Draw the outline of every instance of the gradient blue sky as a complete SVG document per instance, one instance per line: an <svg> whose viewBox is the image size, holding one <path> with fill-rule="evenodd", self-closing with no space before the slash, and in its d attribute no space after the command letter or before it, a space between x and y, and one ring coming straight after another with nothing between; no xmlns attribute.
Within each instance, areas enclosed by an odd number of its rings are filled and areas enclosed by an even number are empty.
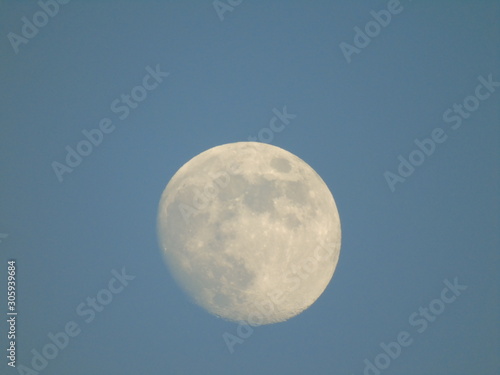
<svg viewBox="0 0 500 375"><path fill-rule="evenodd" d="M48 334L63 330L67 322L74 321L82 329L40 374L363 374L365 358L371 361L382 351L380 343L394 341L401 331L408 331L414 341L381 374L496 374L500 371L499 292L499 90L493 93L455 130L442 119L445 111L475 92L480 75L500 82L500 3L496 1L401 1L402 11L348 63L339 46L342 42L353 44L355 26L362 28L372 19L369 11L386 9L388 1L244 1L220 20L211 1L130 1L86 2L73 0L61 8L16 54L8 38L9 32L21 34L22 16L30 20L40 8L35 1L1 1L0 6L0 232L9 235L0 242L0 311L6 311L6 260L15 258L18 266L17 362L31 367L32 349L40 351L49 341ZM217 319L191 303L173 281L161 257L156 236L157 203L166 184L181 165L200 152L217 145L246 140L268 126L274 109L285 107L297 117L270 142L299 156L317 171L333 192L341 217L343 236L340 260L332 281L313 307L289 321L256 329L231 355L222 338L224 332L236 333L236 324ZM64 161L66 145L73 147L84 138L81 131L97 128L102 118L110 118L115 129L60 183L50 164ZM428 138L436 127L444 129L448 138L392 193L383 175L385 171L397 172L399 154L406 158L416 148L414 140ZM143 82L147 66L158 66L170 74L123 120L110 110L110 103ZM123 269L136 277L88 324L76 311L77 306L107 286L113 271ZM445 279L456 279L468 287L420 334L408 317L440 296ZM1 374L17 374L2 356ZM2 348L7 346L5 319L0 325Z"/></svg>

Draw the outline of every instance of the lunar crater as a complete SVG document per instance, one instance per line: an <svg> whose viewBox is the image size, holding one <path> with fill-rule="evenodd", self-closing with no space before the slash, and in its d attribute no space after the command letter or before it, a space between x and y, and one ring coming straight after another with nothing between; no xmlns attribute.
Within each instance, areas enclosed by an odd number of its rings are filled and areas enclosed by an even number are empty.
<svg viewBox="0 0 500 375"><path fill-rule="evenodd" d="M286 173L290 172L292 168L289 161L283 158L273 158L271 161L271 166L276 170L283 173Z"/></svg>

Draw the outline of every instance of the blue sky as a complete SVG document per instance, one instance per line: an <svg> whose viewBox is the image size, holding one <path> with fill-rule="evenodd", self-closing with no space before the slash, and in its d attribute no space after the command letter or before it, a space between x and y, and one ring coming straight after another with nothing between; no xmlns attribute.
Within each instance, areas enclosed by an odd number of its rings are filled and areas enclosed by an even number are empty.
<svg viewBox="0 0 500 375"><path fill-rule="evenodd" d="M211 1L73 2L54 6L25 1L0 2L0 177L0 239L1 311L7 312L7 260L17 260L16 370L2 358L2 374L20 374L20 364L34 370L32 359L44 351L55 358L35 361L43 374L309 374L497 374L500 368L499 345L499 154L500 42L498 1L387 2L227 1L218 4L220 17ZM237 335L238 325L218 319L191 303L171 278L160 254L156 236L157 205L164 187L180 166L200 152L221 144L247 140L269 126L274 110L285 107L296 117L270 142L295 154L312 166L331 189L340 213L343 239L340 258L334 277L322 296L307 311L284 323L257 327L230 353L222 337L225 332ZM67 147L75 150L99 124L106 130L91 149L84 142L79 149L86 154L58 178L53 162L66 164ZM49 336L65 330L73 334L54 355ZM399 339L406 344L390 358L382 347ZM8 348L6 317L0 325L2 347ZM90 308L86 299L98 296L110 304ZM375 12L391 20L385 27L372 23ZM373 35L365 47L356 30ZM354 52L346 58L341 43L349 44ZM24 25L26 21L41 24L37 32ZM120 95L133 95L137 100L128 105ZM117 105L127 105L130 112L117 111ZM425 142L428 156L416 144ZM144 78L156 70L157 80Z"/></svg>

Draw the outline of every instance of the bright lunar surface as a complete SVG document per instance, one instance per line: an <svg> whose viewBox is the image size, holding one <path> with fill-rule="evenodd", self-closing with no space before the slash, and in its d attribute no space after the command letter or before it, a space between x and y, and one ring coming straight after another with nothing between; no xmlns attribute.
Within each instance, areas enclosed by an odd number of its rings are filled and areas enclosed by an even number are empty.
<svg viewBox="0 0 500 375"><path fill-rule="evenodd" d="M340 220L334 199L326 184L314 170L300 158L278 147L256 142L240 142L218 146L201 153L182 166L172 178L162 194L159 206L157 227L160 245L173 277L195 302L214 315L236 322L244 322L255 326L285 321L307 309L323 292L332 278L338 260L341 240Z"/></svg>

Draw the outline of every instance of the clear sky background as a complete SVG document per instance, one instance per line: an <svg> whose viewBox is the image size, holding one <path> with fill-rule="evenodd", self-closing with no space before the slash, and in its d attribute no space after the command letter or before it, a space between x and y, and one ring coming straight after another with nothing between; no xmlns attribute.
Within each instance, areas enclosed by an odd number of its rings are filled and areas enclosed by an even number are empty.
<svg viewBox="0 0 500 375"><path fill-rule="evenodd" d="M0 6L0 310L1 374L19 373L7 365L6 278L7 259L17 259L17 363L32 368L33 353L51 342L48 334L62 331L73 320L80 330L40 373L56 375L117 374L364 374L366 360L384 365L382 343L394 342L402 331L408 332L411 340L380 374L498 374L500 370L499 281L499 193L500 87L479 88L480 99L467 98L467 106L474 108L455 130L458 120L444 122L443 113L476 92L480 76L500 83L500 3L496 1L401 1L389 24L347 60L339 44L354 45L355 27L362 29L374 18L369 12L387 9L388 1L243 1L219 17L211 1L72 1L62 6L30 39L14 48L8 33L22 37L23 16L29 21L42 9L35 1L1 1ZM331 189L340 213L343 237L339 263L331 283L313 306L288 322L255 328L231 355L222 337L225 332L237 335L238 325L215 318L190 302L170 276L157 244L156 223L158 199L169 180L181 165L202 151L224 143L244 141L268 126L274 110L284 108L297 117L269 142L290 151L311 165ZM74 148L85 138L81 131L95 129L107 117L113 129L71 173L64 173L60 183L51 163L65 163L67 145ZM406 179L390 188L383 173L398 173L399 155L408 160L418 141L430 137L440 127L447 139L422 161ZM88 324L76 308L89 297L95 297L122 268L135 278ZM109 107L122 94L129 94L155 66L169 74L123 119ZM445 309L423 330L423 324L410 324L412 315L429 306ZM468 287L450 303L438 302L446 280L455 281ZM44 16L38 13L37 24L44 24Z"/></svg>

